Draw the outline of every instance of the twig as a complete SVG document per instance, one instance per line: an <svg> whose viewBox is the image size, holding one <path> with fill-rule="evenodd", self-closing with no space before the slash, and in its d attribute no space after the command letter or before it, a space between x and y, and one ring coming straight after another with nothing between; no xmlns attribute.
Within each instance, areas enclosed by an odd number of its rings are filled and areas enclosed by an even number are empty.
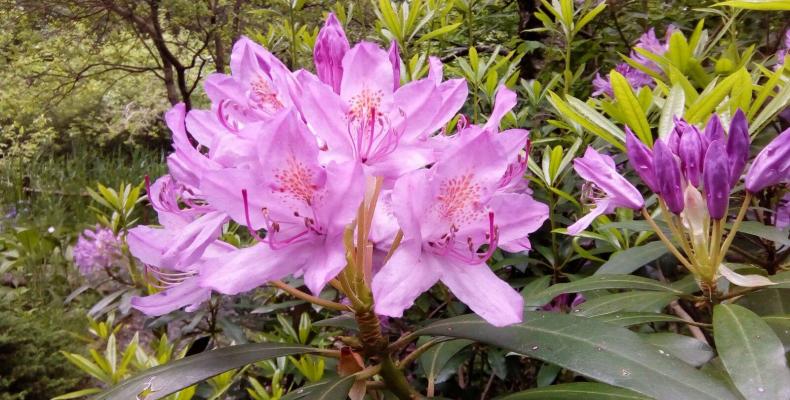
<svg viewBox="0 0 790 400"><path fill-rule="evenodd" d="M702 331L697 325L698 324L682 307L677 301L670 302L670 307L676 315L685 321L689 323L688 328L694 337L699 340L707 344L709 344L706 337Z"/></svg>
<svg viewBox="0 0 790 400"><path fill-rule="evenodd" d="M351 311L351 308L345 305L317 297L304 292L289 285L280 280L272 280L270 284L290 294L295 297L315 304L326 308L341 311Z"/></svg>

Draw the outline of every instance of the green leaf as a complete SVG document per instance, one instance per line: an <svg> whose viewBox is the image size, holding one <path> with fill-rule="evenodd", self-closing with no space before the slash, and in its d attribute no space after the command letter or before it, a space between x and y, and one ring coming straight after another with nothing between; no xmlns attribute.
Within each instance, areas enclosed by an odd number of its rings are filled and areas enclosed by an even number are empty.
<svg viewBox="0 0 790 400"><path fill-rule="evenodd" d="M419 357L419 362L429 382L435 380L439 374L453 356L458 353L466 347L474 342L466 339L456 339L439 343L429 349Z"/></svg>
<svg viewBox="0 0 790 400"><path fill-rule="evenodd" d="M549 101L563 116L577 123L594 134L600 137L615 146L624 151L624 146L625 136L624 132L607 118L582 101L572 96L568 96L566 102L553 92L549 90Z"/></svg>
<svg viewBox="0 0 790 400"><path fill-rule="evenodd" d="M414 335L438 335L472 339L514 352L555 364L601 382L633 390L659 400L693 399L698 400L736 400L736 396L715 380L677 359L656 357L656 349L644 341L635 333L627 329L568 314L527 312L521 324L497 328L472 315L453 318L437 322L415 332Z"/></svg>
<svg viewBox="0 0 790 400"><path fill-rule="evenodd" d="M685 94L681 84L674 84L671 88L669 93L666 98L663 106L659 122L658 130L659 138L666 138L671 132L674 126L674 117L682 117L685 105Z"/></svg>
<svg viewBox="0 0 790 400"><path fill-rule="evenodd" d="M594 298L583 303L574 310L575 315L591 317L596 316L624 311L631 312L655 312L664 307L677 298L676 294L664 292L640 291L630 291L632 292L617 293Z"/></svg>
<svg viewBox="0 0 790 400"><path fill-rule="evenodd" d="M740 78L741 73L748 73L743 67L720 82L713 81L693 103L689 107L686 113L686 119L689 123L694 124L704 122L703 120L708 117L713 110L719 105L730 92L735 84Z"/></svg>
<svg viewBox="0 0 790 400"><path fill-rule="evenodd" d="M658 333L641 335L644 340L660 349L659 354L663 356L674 356L691 365L697 367L701 366L711 360L715 355L713 349L706 343L692 337L668 332L662 332Z"/></svg>
<svg viewBox="0 0 790 400"><path fill-rule="evenodd" d="M617 103L624 114L625 122L643 142L652 147L653 141L648 121L644 112L629 83L621 74L614 70L612 70L609 75L612 88Z"/></svg>
<svg viewBox="0 0 790 400"><path fill-rule="evenodd" d="M191 356L149 369L98 395L95 400L107 399L118 400L133 399L140 393L147 389L150 393L146 400L156 400L205 380L226 371L267 359L296 354L313 353L319 350L313 347L302 346L280 343L258 343L233 346L210 351Z"/></svg>
<svg viewBox="0 0 790 400"><path fill-rule="evenodd" d="M358 326L354 316L349 314L350 315L342 315L326 319L319 321L313 323L313 326L320 327L336 327L348 330L354 331L358 331Z"/></svg>
<svg viewBox="0 0 790 400"><path fill-rule="evenodd" d="M730 0L715 4L715 6L728 6L744 9L766 11L785 11L790 10L790 1L784 0Z"/></svg>
<svg viewBox="0 0 790 400"><path fill-rule="evenodd" d="M665 244L660 241L654 241L641 246L630 248L613 254L606 263L601 266L595 273L595 275L619 274L628 274L653 261L661 257L669 251Z"/></svg>
<svg viewBox="0 0 790 400"><path fill-rule="evenodd" d="M528 296L525 302L527 306L541 306L549 302L555 297L564 293L575 293L595 290L608 289L633 289L657 291L676 294L683 294L679 290L675 289L668 285L651 279L632 275L620 275L608 274L606 275L597 275L566 283L556 284L538 293Z"/></svg>
<svg viewBox="0 0 790 400"><path fill-rule="evenodd" d="M790 84L785 84L782 88L755 118L750 125L750 134L754 134L762 130L765 124L772 120L778 113L787 108L790 103Z"/></svg>
<svg viewBox="0 0 790 400"><path fill-rule="evenodd" d="M744 233L772 241L776 244L786 246L790 245L790 240L788 237L788 229L780 230L775 227L762 224L758 221L745 221L740 224L738 230L740 233Z"/></svg>
<svg viewBox="0 0 790 400"><path fill-rule="evenodd" d="M325 380L290 391L287 395L283 396L280 400L327 400L346 399L356 379L354 375L350 375L342 378L338 377Z"/></svg>
<svg viewBox="0 0 790 400"><path fill-rule="evenodd" d="M533 389L516 393L504 397L499 400L608 400L649 400L650 398L641 395L632 391L600 383L586 382L580 382L578 383L568 383Z"/></svg>
<svg viewBox="0 0 790 400"><path fill-rule="evenodd" d="M423 35L414 43L420 43L434 38L440 36L447 34L457 29L462 23L457 23L445 26L444 26Z"/></svg>
<svg viewBox="0 0 790 400"><path fill-rule="evenodd" d="M598 14L604 10L607 6L605 2L602 2L582 17L576 24L574 28L574 34L578 32L585 26L595 18Z"/></svg>
<svg viewBox="0 0 790 400"><path fill-rule="evenodd" d="M617 313L606 314L594 317L596 320L615 325L625 327L647 323L662 322L673 322L686 323L683 319L672 315L643 312L619 312Z"/></svg>
<svg viewBox="0 0 790 400"><path fill-rule="evenodd" d="M714 337L722 362L739 391L748 399L790 399L790 372L788 368L782 343L767 324L757 315L745 308L734 304L720 304L715 306L713 315Z"/></svg>
<svg viewBox="0 0 790 400"><path fill-rule="evenodd" d="M67 400L79 398L101 392L101 388L89 388L72 392L52 398L51 400Z"/></svg>

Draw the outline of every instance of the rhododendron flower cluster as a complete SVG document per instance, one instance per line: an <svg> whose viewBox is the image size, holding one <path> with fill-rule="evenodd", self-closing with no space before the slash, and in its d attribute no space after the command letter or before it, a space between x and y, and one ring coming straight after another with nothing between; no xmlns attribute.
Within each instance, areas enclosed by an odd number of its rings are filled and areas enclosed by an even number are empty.
<svg viewBox="0 0 790 400"><path fill-rule="evenodd" d="M87 276L95 272L100 270L117 266L122 257L122 241L111 229L102 227L98 225L92 229L85 229L79 237L72 251L75 263L82 275Z"/></svg>
<svg viewBox="0 0 790 400"><path fill-rule="evenodd" d="M628 208L641 211L643 216L652 223L655 231L686 267L705 283L712 285L718 273L729 274L728 279L737 276L721 263L750 202L751 196L769 186L786 183L790 180L790 129L783 132L766 146L754 159L747 173L743 174L749 160L750 140L746 116L738 109L730 120L729 129L725 130L718 115L712 115L703 130L679 118L675 120L674 128L666 138L657 140L651 149L626 127L626 148L629 162L644 184L659 197L659 206L672 233L686 255L682 255L653 222L651 215L645 209L645 201L640 191L619 173L612 158L589 148L583 157L574 161L575 171L588 182L583 194L594 206L589 213L568 228L568 233L575 235L585 229L600 215L614 212L618 208ZM732 193L743 177L746 191L739 211L735 216L732 229L723 242L719 241L723 233L723 224L731 214L729 206Z"/></svg>
<svg viewBox="0 0 790 400"><path fill-rule="evenodd" d="M515 93L500 86L493 113L483 127L460 122L453 136L444 132L467 99L467 85L463 79L444 80L441 61L432 57L428 77L401 84L401 60L395 42L386 50L369 41L350 46L338 21L331 13L313 49L317 74L302 70L290 72L275 56L245 37L233 46L230 75L214 74L207 78L205 86L212 108L186 111L180 104L165 115L173 136L175 152L168 158L169 173L149 186L148 195L158 214L161 227L140 226L129 231L129 251L143 262L159 293L133 300L133 306L153 316L184 307L191 310L210 298L211 292L238 294L288 276L302 277L307 288L316 295L331 281L356 303L366 296L356 288L361 283L371 294L376 314L398 317L439 280L474 311L493 324L502 326L522 320L523 298L485 264L498 247L513 252L530 250L528 235L540 227L549 214L547 206L534 200L522 179L527 167L528 131L517 128L499 132L500 119L516 104ZM238 249L220 240L223 227L229 220L248 229L256 244Z"/></svg>

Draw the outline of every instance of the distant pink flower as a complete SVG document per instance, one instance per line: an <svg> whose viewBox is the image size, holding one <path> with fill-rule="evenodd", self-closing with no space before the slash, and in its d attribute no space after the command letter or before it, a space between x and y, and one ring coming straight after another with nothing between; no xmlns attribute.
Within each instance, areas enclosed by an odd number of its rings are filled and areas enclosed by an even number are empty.
<svg viewBox="0 0 790 400"><path fill-rule="evenodd" d="M669 50L669 41L672 35L677 29L671 24L666 31L665 37L663 42L658 39L653 28L651 28L639 38L634 48L643 50L658 56L662 56ZM631 58L641 65L658 73L662 72L660 67L656 63L633 49L631 53Z"/></svg>
<svg viewBox="0 0 790 400"><path fill-rule="evenodd" d="M73 255L75 263L82 275L87 276L100 270L117 266L122 257L122 241L111 229L102 227L98 225L93 229L85 229L79 237L76 244L73 249Z"/></svg>
<svg viewBox="0 0 790 400"><path fill-rule="evenodd" d="M653 79L651 76L625 63L621 63L616 66L615 71L616 71L624 76L633 90L637 90L642 87L646 86L651 88L655 86ZM615 97L613 91L608 75L603 78L598 72L593 81L593 91L592 96L598 96L605 95L611 98Z"/></svg>

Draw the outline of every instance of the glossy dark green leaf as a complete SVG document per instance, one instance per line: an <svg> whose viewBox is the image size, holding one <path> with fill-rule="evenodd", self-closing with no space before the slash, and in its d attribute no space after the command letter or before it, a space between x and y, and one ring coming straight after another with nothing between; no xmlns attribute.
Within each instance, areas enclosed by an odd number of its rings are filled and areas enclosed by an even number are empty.
<svg viewBox="0 0 790 400"><path fill-rule="evenodd" d="M774 331L777 336L782 342L785 347L785 351L790 351L790 314L783 315L770 315L761 317Z"/></svg>
<svg viewBox="0 0 790 400"><path fill-rule="evenodd" d="M525 302L527 306L541 306L549 302L555 297L564 293L573 293L604 289L632 289L656 291L669 293L682 294L681 291L658 281L642 277L630 275L597 275L566 283L556 284L540 292L527 296Z"/></svg>
<svg viewBox="0 0 790 400"><path fill-rule="evenodd" d="M665 357L674 356L691 365L697 367L703 365L712 359L715 355L713 349L707 344L693 337L667 332L659 332L661 333L645 334L641 337L649 343L657 347L660 355Z"/></svg>
<svg viewBox="0 0 790 400"><path fill-rule="evenodd" d="M786 246L790 244L790 240L788 237L788 233L787 229L783 230L780 230L772 226L765 225L757 221L743 221L738 228L738 232L756 236L765 239L772 241L777 244Z"/></svg>
<svg viewBox="0 0 790 400"><path fill-rule="evenodd" d="M466 339L456 339L439 343L429 349L419 357L419 362L428 380L435 380L436 378L451 358L466 347L474 342Z"/></svg>
<svg viewBox="0 0 790 400"><path fill-rule="evenodd" d="M494 327L475 316L470 315L440 321L414 332L418 335L448 336L471 339L503 348L507 350L555 364L601 382L629 389L660 400L694 399L699 400L734 400L736 396L716 381L674 357L659 357L656 348L642 340L637 334L627 329L572 315L555 313L526 312L523 323L501 328Z"/></svg>
<svg viewBox="0 0 790 400"><path fill-rule="evenodd" d="M658 241L648 243L644 245L627 249L613 254L606 263L603 264L595 273L596 275L607 274L630 274L645 265L661 257L669 251L663 242Z"/></svg>
<svg viewBox="0 0 790 400"><path fill-rule="evenodd" d="M720 304L715 306L713 315L714 337L720 357L735 385L745 398L752 400L763 399L790 399L790 372L788 368L783 345L765 321L748 309L734 304Z"/></svg>
<svg viewBox="0 0 790 400"><path fill-rule="evenodd" d="M652 313L648 312L618 312L614 313L606 314L594 317L596 320L615 325L625 327L647 323L662 322L675 322L686 323L683 319L672 315Z"/></svg>
<svg viewBox="0 0 790 400"><path fill-rule="evenodd" d="M324 380L293 390L281 398L281 400L331 400L346 399L355 381L355 377L351 375L343 378L339 377Z"/></svg>
<svg viewBox="0 0 790 400"><path fill-rule="evenodd" d="M499 400L650 400L650 398L628 390L600 383L586 382L562 384L528 390L512 394L498 399Z"/></svg>
<svg viewBox="0 0 790 400"><path fill-rule="evenodd" d="M182 389L203 381L218 374L256 362L267 359L296 354L310 353L319 350L312 347L294 345L282 343L259 343L234 346L210 351L191 356L149 369L129 379L98 395L94 400L124 400L135 399L140 393L145 391L149 393L145 400L156 400Z"/></svg>
<svg viewBox="0 0 790 400"><path fill-rule="evenodd" d="M583 303L572 311L577 315L591 317L620 312L656 312L677 298L677 294L662 292L633 291L613 294L598 297Z"/></svg>
<svg viewBox="0 0 790 400"><path fill-rule="evenodd" d="M350 315L342 315L335 317L330 318L319 321L313 323L313 326L322 327L335 327L353 331L357 331L358 327L357 323L354 317Z"/></svg>

